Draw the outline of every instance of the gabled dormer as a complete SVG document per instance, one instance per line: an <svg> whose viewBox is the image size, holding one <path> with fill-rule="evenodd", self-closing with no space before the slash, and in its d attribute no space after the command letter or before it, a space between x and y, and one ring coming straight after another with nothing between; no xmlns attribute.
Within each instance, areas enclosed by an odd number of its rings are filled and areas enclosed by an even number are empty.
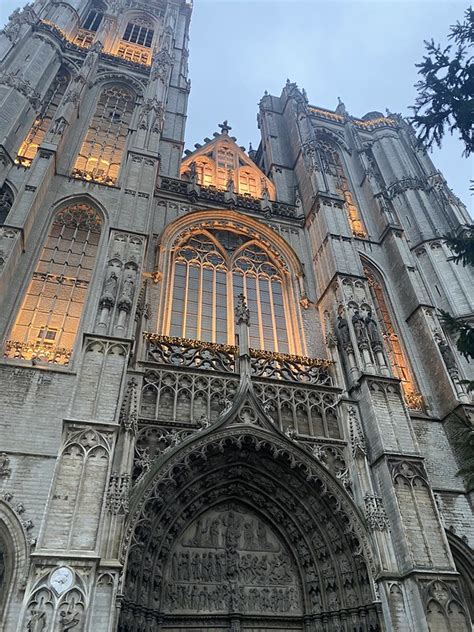
<svg viewBox="0 0 474 632"><path fill-rule="evenodd" d="M198 185L214 187L220 190L225 190L257 198L267 197L271 200L277 199L274 185L256 165L245 152L245 148L238 146L235 137L229 136L230 127L225 120L224 123L219 125L221 132L214 134L214 139L205 139L205 144L197 147L196 151L188 152L181 165L181 178L187 180L195 179Z"/></svg>

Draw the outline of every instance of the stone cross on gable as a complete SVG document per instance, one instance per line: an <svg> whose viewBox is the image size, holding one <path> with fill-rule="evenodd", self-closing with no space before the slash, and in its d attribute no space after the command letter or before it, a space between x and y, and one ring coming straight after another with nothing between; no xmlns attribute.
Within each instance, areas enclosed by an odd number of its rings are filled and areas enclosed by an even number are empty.
<svg viewBox="0 0 474 632"><path fill-rule="evenodd" d="M224 119L223 123L218 125L218 126L221 130L221 134L228 135L228 132L232 129L231 126L228 125L228 121Z"/></svg>

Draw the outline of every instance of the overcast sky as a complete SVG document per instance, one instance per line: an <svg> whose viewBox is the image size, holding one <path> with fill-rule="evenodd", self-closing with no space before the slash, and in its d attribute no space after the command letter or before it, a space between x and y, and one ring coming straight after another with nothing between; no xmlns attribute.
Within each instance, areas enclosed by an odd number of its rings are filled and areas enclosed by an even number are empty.
<svg viewBox="0 0 474 632"><path fill-rule="evenodd" d="M191 148L218 129L217 124L227 117L239 142L247 148L249 141L258 146L259 134L256 124L257 105L264 91L279 95L287 77L306 89L311 104L334 109L339 95L351 114L357 117L374 110L385 112L385 108L408 115L417 94L413 86L417 79L416 63L422 60L424 49L423 40L433 37L437 41L445 42L450 25L461 19L468 2L419 0L394 1L376 0L361 2L310 0L195 0L191 28L190 59L190 75L192 82L185 146ZM433 160L457 195L472 209L473 196L469 194L469 179L473 177L472 162L462 157L463 145L457 138L447 136L441 150L433 151ZM13 9L25 3L18 0L0 0L0 24L4 23Z"/></svg>

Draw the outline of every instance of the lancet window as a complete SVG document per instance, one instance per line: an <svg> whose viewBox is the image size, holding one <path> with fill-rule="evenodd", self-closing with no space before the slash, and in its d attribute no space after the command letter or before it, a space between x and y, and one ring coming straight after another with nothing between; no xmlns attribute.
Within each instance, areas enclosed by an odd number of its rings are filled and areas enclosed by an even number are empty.
<svg viewBox="0 0 474 632"><path fill-rule="evenodd" d="M117 49L117 55L129 61L146 65L150 65L151 61L151 50L154 38L155 32L153 24L148 20L144 18L135 18L133 21L129 21L123 33L121 41Z"/></svg>
<svg viewBox="0 0 474 632"><path fill-rule="evenodd" d="M171 308L170 335L225 344L235 344L233 307L239 294L244 293L251 313L250 326L250 345L255 348L286 353L290 351L287 316L288 308L284 277L281 267L259 244L243 235L227 231L202 231L191 236L176 249L174 260Z"/></svg>
<svg viewBox="0 0 474 632"><path fill-rule="evenodd" d="M378 321L382 325L390 362L394 375L401 381L405 397L410 408L417 409L422 408L422 397L417 390L417 386L401 342L395 328L393 319L389 308L385 290L383 283L378 274L366 265L364 268L364 272L368 280L373 303L376 309Z"/></svg>
<svg viewBox="0 0 474 632"><path fill-rule="evenodd" d="M35 156L49 129L56 111L65 92L70 79L69 73L64 69L60 69L56 77L48 91L43 102L42 108L22 144L18 152L16 162L24 166L30 166Z"/></svg>
<svg viewBox="0 0 474 632"><path fill-rule="evenodd" d="M75 164L73 175L77 177L110 185L114 185L117 181L135 102L135 95L129 90L120 86L111 86L102 91L90 126L88 130Z"/></svg>
<svg viewBox="0 0 474 632"><path fill-rule="evenodd" d="M88 13L83 25L84 29L95 32L97 31L102 21L103 17L103 13L97 10L91 9Z"/></svg>
<svg viewBox="0 0 474 632"><path fill-rule="evenodd" d="M360 215L359 210L352 194L346 174L338 151L332 144L322 140L318 140L318 151L320 162L322 169L332 180L337 193L344 198L347 211L353 234L360 237L366 237L366 233Z"/></svg>
<svg viewBox="0 0 474 632"><path fill-rule="evenodd" d="M6 356L13 358L30 359L65 364L69 362L92 273L101 231L101 218L95 210L86 204L79 203L65 208L56 213L45 244L15 322L7 345Z"/></svg>
<svg viewBox="0 0 474 632"><path fill-rule="evenodd" d="M0 226L4 224L11 208L13 204L14 198L13 194L10 188L5 184L0 188Z"/></svg>

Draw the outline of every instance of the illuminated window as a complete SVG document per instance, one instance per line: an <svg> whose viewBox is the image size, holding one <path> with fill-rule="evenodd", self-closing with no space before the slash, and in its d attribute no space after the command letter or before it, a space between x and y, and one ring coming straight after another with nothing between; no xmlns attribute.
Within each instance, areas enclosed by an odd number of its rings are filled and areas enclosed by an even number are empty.
<svg viewBox="0 0 474 632"><path fill-rule="evenodd" d="M260 192L257 188L257 181L254 175L249 172L244 171L240 171L239 176L239 192L243 194L248 194L254 197L258 196Z"/></svg>
<svg viewBox="0 0 474 632"><path fill-rule="evenodd" d="M245 295L251 312L250 327L250 344L255 348L288 353L289 347L283 279L281 272L265 251L244 236L228 231L207 231L193 235L177 249L175 256L170 334L174 336L223 343L234 344L234 324L233 305L241 292Z"/></svg>
<svg viewBox="0 0 474 632"><path fill-rule="evenodd" d="M11 333L11 338L7 343L6 357L32 359L67 364L74 344L86 295L90 282L101 231L101 220L98 214L90 207L84 204L77 204L61 210L56 215L50 229L48 236Z"/></svg>
<svg viewBox="0 0 474 632"><path fill-rule="evenodd" d="M209 186L213 184L213 170L212 166L209 162L205 161L200 161L196 163L196 169L198 182L200 185Z"/></svg>
<svg viewBox="0 0 474 632"><path fill-rule="evenodd" d="M94 40L95 36L93 32L82 29L80 29L75 37L74 42L77 46L84 48L90 48Z"/></svg>
<svg viewBox="0 0 474 632"><path fill-rule="evenodd" d="M50 126L56 111L65 92L70 78L68 73L63 69L61 69L55 79L48 91L43 102L42 108L20 148L17 157L16 162L25 166L30 166L35 156L39 147L43 141Z"/></svg>
<svg viewBox="0 0 474 632"><path fill-rule="evenodd" d="M101 24L103 17L103 13L95 10L90 10L83 24L83 28L90 31L96 32Z"/></svg>
<svg viewBox="0 0 474 632"><path fill-rule="evenodd" d="M149 48L151 47L154 35L154 31L151 27L150 23L144 20L140 20L136 20L128 23L122 38L125 41L143 46Z"/></svg>
<svg viewBox="0 0 474 632"><path fill-rule="evenodd" d="M416 383L400 341L393 324L393 320L385 297L385 293L382 282L377 273L366 265L364 271L369 283L372 299L376 309L378 322L383 326L383 333L386 343L390 362L394 375L401 380L404 393L409 407L419 409L422 403L421 395L418 393Z"/></svg>
<svg viewBox="0 0 474 632"><path fill-rule="evenodd" d="M4 224L7 218L9 212L13 204L14 199L13 194L10 188L5 184L0 188L0 225Z"/></svg>
<svg viewBox="0 0 474 632"><path fill-rule="evenodd" d="M346 207L353 234L360 237L366 237L366 233L360 217L359 211L352 195L346 175L337 149L330 144L323 140L318 141L318 151L323 171L334 178L336 189L339 194L345 199Z"/></svg>
<svg viewBox="0 0 474 632"><path fill-rule="evenodd" d="M128 46L122 43L117 50L117 55L128 61L130 61L144 65L149 65L151 61L151 54L147 51L135 46Z"/></svg>
<svg viewBox="0 0 474 632"><path fill-rule="evenodd" d="M135 97L129 90L121 87L109 87L102 92L91 123L82 146L73 171L74 176L88 180L92 180L111 185L116 184L134 107Z"/></svg>

